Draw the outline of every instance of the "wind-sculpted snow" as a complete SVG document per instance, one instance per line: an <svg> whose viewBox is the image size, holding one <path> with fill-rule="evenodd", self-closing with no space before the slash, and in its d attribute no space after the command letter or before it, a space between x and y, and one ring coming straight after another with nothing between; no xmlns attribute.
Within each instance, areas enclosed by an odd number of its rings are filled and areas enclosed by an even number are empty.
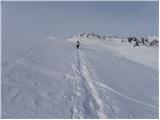
<svg viewBox="0 0 160 120"><path fill-rule="evenodd" d="M77 118L133 118L158 118L158 103L159 99L158 94L158 69L153 69L140 62L136 62L131 59L127 59L127 57L116 49L116 47L120 47L116 42L111 40L105 41L98 41L92 38L96 34L91 34L92 36L89 35L91 40L87 40L74 37L71 42L64 40L56 39L55 37L31 36L4 36L2 42L2 118ZM82 42L79 50L77 50L74 41L78 39Z"/></svg>
<svg viewBox="0 0 160 120"><path fill-rule="evenodd" d="M8 65L2 65L2 117L5 118L69 118L70 114L70 106L71 108L70 99L71 94L72 96L73 88L70 82L65 79L65 74L68 69L67 62L68 62L69 54L74 50L70 44L60 40L56 40L50 39L43 37L33 37L30 44L24 44L31 39L24 38L18 39L18 38L5 41L2 42L2 61Z"/></svg>

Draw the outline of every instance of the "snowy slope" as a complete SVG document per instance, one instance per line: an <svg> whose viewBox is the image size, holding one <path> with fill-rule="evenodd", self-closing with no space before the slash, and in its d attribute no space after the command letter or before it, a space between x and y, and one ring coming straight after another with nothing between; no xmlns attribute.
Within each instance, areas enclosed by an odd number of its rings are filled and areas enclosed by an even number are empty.
<svg viewBox="0 0 160 120"><path fill-rule="evenodd" d="M70 82L66 80L65 74L68 70L68 66L67 64L69 56L68 56L73 50L70 44L66 43L63 41L50 39L50 38L41 37L37 37L31 36L32 37L24 36L16 37L10 37L10 39L6 39L2 41L2 117L7 118L70 118L70 110L71 106L70 97L73 93L73 88Z"/></svg>
<svg viewBox="0 0 160 120"><path fill-rule="evenodd" d="M140 62L133 62L132 57L130 60L119 52L119 44L111 39L98 41L99 37L83 38L75 36L67 40L62 40L51 37L33 36L29 35L15 36L9 35L3 37L2 46L2 117L5 118L158 118L158 69L154 69L143 64ZM75 50L75 42L78 38L81 42L81 46L79 50Z"/></svg>
<svg viewBox="0 0 160 120"><path fill-rule="evenodd" d="M159 47L158 46L159 42L156 41L159 41L158 37L154 36L151 36L147 37L147 38L149 42L148 43L147 42L148 46L141 45L136 47L133 47L135 42L130 42L132 43L127 42L127 39L123 38L119 38L115 36L97 35L99 34L91 33L80 33L67 39L68 41L75 42L75 40L86 41L83 43L88 44L88 40L89 42L89 44L94 42L98 42L95 44L100 44L105 47L107 48L111 48L111 50L116 52L116 54L120 55L132 61L140 63L152 68L158 70L158 51ZM152 43L152 47L151 45ZM97 37L98 36L100 37ZM122 42L123 41L125 42Z"/></svg>

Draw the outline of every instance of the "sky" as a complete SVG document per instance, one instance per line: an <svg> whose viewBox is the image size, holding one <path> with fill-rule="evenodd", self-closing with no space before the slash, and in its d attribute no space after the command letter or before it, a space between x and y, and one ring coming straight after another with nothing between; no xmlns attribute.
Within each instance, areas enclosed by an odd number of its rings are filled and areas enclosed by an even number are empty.
<svg viewBox="0 0 160 120"><path fill-rule="evenodd" d="M55 37L62 38L66 38L77 33L84 32L92 32L123 37L132 36L150 36L154 35L158 36L158 28L159 24L158 15L158 1L116 1L100 1L102 2L94 1L90 2L84 1L65 2L59 1L34 1L36 2L26 1L27 2L21 1L14 2L12 1L2 1L2 32L11 32L28 33L44 35L51 35Z"/></svg>

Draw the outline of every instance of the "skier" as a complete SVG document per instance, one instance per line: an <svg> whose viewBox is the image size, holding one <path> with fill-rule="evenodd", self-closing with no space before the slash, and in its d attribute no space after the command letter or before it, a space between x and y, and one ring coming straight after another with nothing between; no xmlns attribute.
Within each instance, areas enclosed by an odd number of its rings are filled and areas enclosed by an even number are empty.
<svg viewBox="0 0 160 120"><path fill-rule="evenodd" d="M80 43L77 39L76 45L77 49L79 49Z"/></svg>

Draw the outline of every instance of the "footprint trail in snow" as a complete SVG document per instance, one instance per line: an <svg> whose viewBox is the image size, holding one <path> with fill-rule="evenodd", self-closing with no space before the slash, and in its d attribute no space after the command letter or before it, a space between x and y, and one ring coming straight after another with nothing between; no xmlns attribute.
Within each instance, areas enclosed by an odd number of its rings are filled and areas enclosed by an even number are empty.
<svg viewBox="0 0 160 120"><path fill-rule="evenodd" d="M71 112L71 118L107 118L107 116L104 112L104 107L103 109L104 104L102 100L100 98L97 90L96 89L95 85L91 77L90 70L86 64L80 51L81 50L77 50L73 57L74 61L75 62L70 65L71 66L71 70L68 76L69 76L68 78L72 79L72 81L75 86L75 94L71 97L73 106Z"/></svg>
<svg viewBox="0 0 160 120"><path fill-rule="evenodd" d="M100 78L97 78L96 72L94 70L90 64L83 50L76 50L71 57L72 59L70 65L70 69L68 75L68 79L72 81L74 88L75 93L71 96L72 104L71 114L71 118L122 118L134 118L134 113L128 111L128 106L121 100L127 100L133 103L133 104L137 104L141 106L145 107L151 111L155 111L156 110L156 106L141 100L137 99L126 94L122 93L111 87L107 85L100 82Z"/></svg>

